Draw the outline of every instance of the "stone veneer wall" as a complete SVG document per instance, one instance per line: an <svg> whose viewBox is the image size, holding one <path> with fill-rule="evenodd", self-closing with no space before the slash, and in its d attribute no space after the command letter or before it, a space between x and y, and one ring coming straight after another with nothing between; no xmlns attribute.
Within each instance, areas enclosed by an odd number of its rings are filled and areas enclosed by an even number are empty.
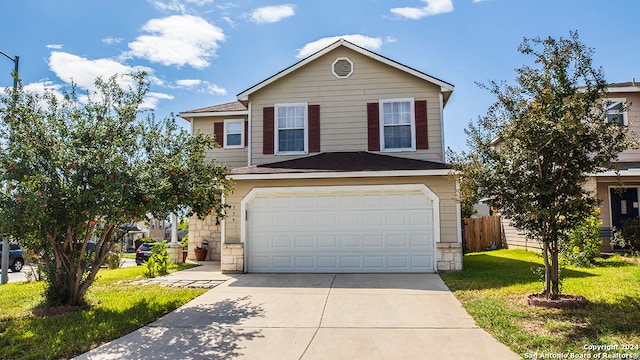
<svg viewBox="0 0 640 360"><path fill-rule="evenodd" d="M437 271L457 271L462 270L463 266L463 255L462 248L461 244L455 243L437 243Z"/></svg>
<svg viewBox="0 0 640 360"><path fill-rule="evenodd" d="M221 268L222 273L244 273L244 244L240 243L235 243L233 244L226 244L222 245Z"/></svg>
<svg viewBox="0 0 640 360"><path fill-rule="evenodd" d="M208 216L203 221L194 216L193 215L189 221L188 259L195 260L195 255L194 251L196 247L202 246L204 240L208 241L208 251L206 260L212 260L219 261L221 258L221 237L220 226L215 226L216 220L214 216Z"/></svg>

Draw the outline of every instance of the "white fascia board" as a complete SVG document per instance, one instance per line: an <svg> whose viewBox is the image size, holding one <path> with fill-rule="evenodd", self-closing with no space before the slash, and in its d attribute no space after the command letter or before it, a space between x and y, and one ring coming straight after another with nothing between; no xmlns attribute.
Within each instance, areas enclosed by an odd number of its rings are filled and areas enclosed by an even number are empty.
<svg viewBox="0 0 640 360"><path fill-rule="evenodd" d="M607 88L607 93L614 93L633 92L640 92L640 87L636 86L637 87L630 86L628 87L615 87Z"/></svg>
<svg viewBox="0 0 640 360"><path fill-rule="evenodd" d="M243 110L242 111L238 111L216 112L210 112L188 113L180 113L177 115L188 121L192 121L193 118L200 117L223 116L237 116L248 115L248 110Z"/></svg>
<svg viewBox="0 0 640 360"><path fill-rule="evenodd" d="M619 176L617 175L624 176L640 176L640 169L631 169L627 170L621 170L618 172L612 171L608 171L599 173L591 174L587 174L587 176L594 177L604 177Z"/></svg>
<svg viewBox="0 0 640 360"><path fill-rule="evenodd" d="M453 174L455 170L441 169L436 170L409 170L387 171L365 171L343 172L323 172L301 173L285 173L263 174L239 174L229 176L234 180L261 180L284 179L300 179L323 178L350 178L373 177L394 177L417 176L445 176Z"/></svg>

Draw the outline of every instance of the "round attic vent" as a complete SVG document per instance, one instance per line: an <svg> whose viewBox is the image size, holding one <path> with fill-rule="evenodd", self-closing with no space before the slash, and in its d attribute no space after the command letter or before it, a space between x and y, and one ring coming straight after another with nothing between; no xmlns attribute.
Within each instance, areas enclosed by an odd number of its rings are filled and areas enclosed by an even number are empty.
<svg viewBox="0 0 640 360"><path fill-rule="evenodd" d="M334 75L338 78L348 78L352 74L354 70L354 66L353 62L349 59L345 57L339 58L334 61L332 65L332 71Z"/></svg>

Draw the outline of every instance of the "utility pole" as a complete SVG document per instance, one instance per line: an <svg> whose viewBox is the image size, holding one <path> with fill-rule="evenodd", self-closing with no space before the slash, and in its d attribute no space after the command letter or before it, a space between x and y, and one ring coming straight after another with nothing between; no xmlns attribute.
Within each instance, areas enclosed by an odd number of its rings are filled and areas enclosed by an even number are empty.
<svg viewBox="0 0 640 360"><path fill-rule="evenodd" d="M9 252L10 250L8 238L6 234L2 234L2 246L1 269L0 284L4 284L8 283ZM19 66L19 56L12 57L0 49L0 53L12 61L13 61L15 66L13 76L14 80L13 85L13 97L14 101L13 108L15 108L15 101L17 101L18 74Z"/></svg>

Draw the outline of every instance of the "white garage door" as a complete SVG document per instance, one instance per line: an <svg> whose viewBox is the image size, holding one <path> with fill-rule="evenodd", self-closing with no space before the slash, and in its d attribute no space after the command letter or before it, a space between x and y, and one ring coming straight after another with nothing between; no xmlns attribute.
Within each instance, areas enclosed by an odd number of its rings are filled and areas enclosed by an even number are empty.
<svg viewBox="0 0 640 360"><path fill-rule="evenodd" d="M249 272L337 272L341 273L382 272L434 272L434 225L433 202L420 190L409 190L401 185L396 188L386 186L383 191L371 186L366 189L347 187L337 187L329 192L298 188L293 193L291 188L285 193L274 192L256 195L246 206L246 250L247 268Z"/></svg>

